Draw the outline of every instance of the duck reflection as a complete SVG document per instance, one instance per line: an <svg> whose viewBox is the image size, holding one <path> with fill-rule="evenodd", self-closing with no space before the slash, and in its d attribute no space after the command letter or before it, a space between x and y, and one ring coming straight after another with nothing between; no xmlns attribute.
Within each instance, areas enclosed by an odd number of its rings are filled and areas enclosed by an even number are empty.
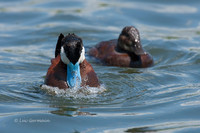
<svg viewBox="0 0 200 133"><path fill-rule="evenodd" d="M60 106L61 107L57 107L57 110L51 111L49 111L53 114L64 116L72 117L81 116L92 116L96 115L96 114L88 112L80 111L82 108L86 108L84 107L74 107Z"/></svg>

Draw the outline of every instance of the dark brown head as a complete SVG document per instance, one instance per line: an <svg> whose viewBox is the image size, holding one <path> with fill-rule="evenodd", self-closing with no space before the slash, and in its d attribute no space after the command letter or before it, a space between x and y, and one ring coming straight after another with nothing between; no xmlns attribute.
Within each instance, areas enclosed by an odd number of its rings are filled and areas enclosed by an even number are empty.
<svg viewBox="0 0 200 133"><path fill-rule="evenodd" d="M119 35L117 47L119 50L128 51L126 52L135 53L137 55L145 54L145 53L142 47L140 40L140 35L138 30L133 26L127 26L125 27L124 27L120 35Z"/></svg>

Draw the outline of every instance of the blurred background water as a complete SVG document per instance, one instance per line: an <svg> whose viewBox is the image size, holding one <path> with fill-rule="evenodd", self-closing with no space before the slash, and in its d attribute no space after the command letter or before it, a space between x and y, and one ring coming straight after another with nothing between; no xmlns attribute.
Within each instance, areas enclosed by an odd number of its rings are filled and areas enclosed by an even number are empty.
<svg viewBox="0 0 200 133"><path fill-rule="evenodd" d="M128 132L193 132L200 132L200 63L200 1L196 0L170 0L166 1L154 0L87 0L83 1L79 0L1 0L0 3L0 132L3 133L33 133L38 132L47 133L66 133L81 132L88 133L101 132L105 133ZM50 59L54 57L54 50L59 33L74 33L82 37L86 51L86 58L93 66L106 91L100 94L80 96L67 96L51 95L40 89L40 85L43 84L45 74L50 64ZM132 25L137 27L140 32L143 46L153 57L156 64L150 68L130 68L106 67L97 61L87 55L87 51L97 43L101 41L117 38L123 27L128 25Z"/></svg>

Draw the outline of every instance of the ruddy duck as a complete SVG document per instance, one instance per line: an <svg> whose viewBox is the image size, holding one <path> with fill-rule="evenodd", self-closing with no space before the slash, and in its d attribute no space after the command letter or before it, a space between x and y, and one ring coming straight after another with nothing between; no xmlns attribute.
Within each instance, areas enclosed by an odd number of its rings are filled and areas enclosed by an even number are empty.
<svg viewBox="0 0 200 133"><path fill-rule="evenodd" d="M89 50L89 55L90 55L98 59L107 65L111 66L130 67L142 68L149 67L153 65L153 60L150 54L144 51L144 50L141 44L139 32L135 27L131 26L126 26L122 31L120 35L119 36L118 40L116 39L108 41L105 41L101 42L94 47Z"/></svg>
<svg viewBox="0 0 200 133"><path fill-rule="evenodd" d="M85 58L85 49L83 45L82 40L81 38L74 34L68 34L68 35L64 37L65 36L61 33L58 39L55 51L55 56L56 57L51 60L51 65L48 70L45 80L45 84L50 86L57 87L61 89L71 88L77 86L84 86L97 87L99 86L99 82L95 72L93 69L93 67L89 64Z"/></svg>

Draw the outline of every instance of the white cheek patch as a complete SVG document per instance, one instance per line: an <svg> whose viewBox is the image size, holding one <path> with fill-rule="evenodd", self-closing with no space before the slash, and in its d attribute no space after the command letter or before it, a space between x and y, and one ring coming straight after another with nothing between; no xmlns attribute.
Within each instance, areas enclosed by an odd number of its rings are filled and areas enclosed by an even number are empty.
<svg viewBox="0 0 200 133"><path fill-rule="evenodd" d="M79 64L83 62L85 59L85 48L83 46L80 57L78 61Z"/></svg>
<svg viewBox="0 0 200 133"><path fill-rule="evenodd" d="M61 47L61 52L60 53L62 62L66 64L69 64L70 62L67 56L66 55L63 47Z"/></svg>

